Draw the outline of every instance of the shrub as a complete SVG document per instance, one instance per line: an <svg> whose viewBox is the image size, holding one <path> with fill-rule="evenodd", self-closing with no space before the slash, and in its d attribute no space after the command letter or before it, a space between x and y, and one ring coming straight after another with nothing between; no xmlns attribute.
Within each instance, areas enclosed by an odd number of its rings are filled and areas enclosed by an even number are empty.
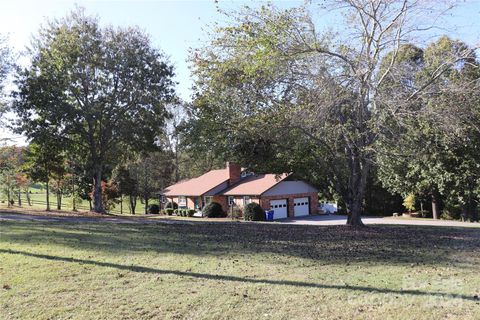
<svg viewBox="0 0 480 320"><path fill-rule="evenodd" d="M179 209L174 209L174 214L178 216L179 214Z"/></svg>
<svg viewBox="0 0 480 320"><path fill-rule="evenodd" d="M188 209L181 209L180 212L181 210L180 214L181 216L186 217L187 215Z"/></svg>
<svg viewBox="0 0 480 320"><path fill-rule="evenodd" d="M215 202L211 202L203 208L203 214L210 218L215 218L224 217L227 215L226 214L223 210L221 205L219 203Z"/></svg>
<svg viewBox="0 0 480 320"><path fill-rule="evenodd" d="M175 202L167 202L167 205L166 203L165 208L179 209L178 208L178 204Z"/></svg>
<svg viewBox="0 0 480 320"><path fill-rule="evenodd" d="M453 201L446 201L445 207L444 208L440 216L441 219L450 220L459 220L461 217L462 212L462 208L460 204L456 203Z"/></svg>
<svg viewBox="0 0 480 320"><path fill-rule="evenodd" d="M164 210L167 215L172 216L173 212L174 214L174 209L172 208L167 208Z"/></svg>
<svg viewBox="0 0 480 320"><path fill-rule="evenodd" d="M250 203L245 206L244 211L244 219L247 221L265 221L265 213L264 211L259 204L255 203Z"/></svg>
<svg viewBox="0 0 480 320"><path fill-rule="evenodd" d="M236 207L234 207L228 211L229 215L229 217L235 219L240 219L238 218L242 217L243 211L242 212L241 208L234 206Z"/></svg>
<svg viewBox="0 0 480 320"><path fill-rule="evenodd" d="M188 209L187 215L189 216L187 217L193 217L195 213L195 210L193 209Z"/></svg>
<svg viewBox="0 0 480 320"><path fill-rule="evenodd" d="M432 218L432 214L431 212L427 210L423 210L423 212L421 211L418 212L420 213L422 218Z"/></svg>
<svg viewBox="0 0 480 320"><path fill-rule="evenodd" d="M409 213L415 210L415 200L416 202L415 195L411 193L404 198L403 205L408 211Z"/></svg>
<svg viewBox="0 0 480 320"><path fill-rule="evenodd" d="M151 214L158 214L160 213L160 209L159 205L155 204L153 204L148 207L148 213Z"/></svg>

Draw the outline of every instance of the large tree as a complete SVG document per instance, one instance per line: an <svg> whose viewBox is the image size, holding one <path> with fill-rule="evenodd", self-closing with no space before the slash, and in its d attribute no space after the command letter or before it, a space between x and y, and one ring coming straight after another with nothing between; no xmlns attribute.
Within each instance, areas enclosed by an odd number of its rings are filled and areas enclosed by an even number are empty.
<svg viewBox="0 0 480 320"><path fill-rule="evenodd" d="M410 45L403 46L396 62L397 66L394 73L388 74L383 94L387 96L404 96L406 100L416 85L445 63L458 56L460 51L471 52L463 59L458 61L455 67L445 71L415 103L398 106L395 110L396 116L392 117L390 113L385 113L382 119L384 131L377 144L379 171L382 182L391 191L405 195L412 193L427 196L431 199L433 218L440 218L439 203L442 198L453 202L455 197L465 205L466 210L475 220L475 193L478 188L480 160L478 149L480 148L479 131L473 130L480 122L478 111L480 107L478 96L480 73L479 64L473 51L464 43L444 36L423 49Z"/></svg>
<svg viewBox="0 0 480 320"><path fill-rule="evenodd" d="M29 51L31 58L31 65L18 72L16 83L18 87L13 108L18 117L17 131L32 139L43 130L38 128L45 126L64 138L68 149L73 148L84 157L85 166L91 169L94 190L93 194L94 208L95 212L104 212L102 200L102 182L116 164L120 161L122 154L139 150L147 150L155 147L156 138L164 125L164 120L168 115L164 106L174 97L173 69L160 50L153 48L149 37L139 29L134 27L117 28L109 26L101 27L97 19L85 15L83 9L78 9L62 19L49 21L34 38L33 44Z"/></svg>
<svg viewBox="0 0 480 320"><path fill-rule="evenodd" d="M390 108L392 116L398 105L413 104L445 72L454 66L468 54L467 50L460 52L415 84L408 96L396 100L381 94L382 84L395 67L400 47L420 30L428 27L425 22L432 21L424 13L438 4L418 1L368 0L327 1L326 9L336 9L344 17L342 34L317 30L316 17L309 12L322 12L321 6L314 5L311 11L302 8L280 10L271 5L263 6L259 10L247 8L239 12L229 13L232 22L227 26L216 28L212 34L212 40L207 46L195 51L192 57L194 75L196 79L195 126L203 130L197 141L208 141L211 147L229 158L236 157L245 165L276 172L294 171L320 186L333 189L346 203L349 212L348 225L362 225L361 215L368 176L375 159L375 144L381 131L378 126L381 108ZM391 59L385 64L387 54Z"/></svg>
<svg viewBox="0 0 480 320"><path fill-rule="evenodd" d="M12 66L12 55L9 47L7 43L7 38L0 36L0 115L2 115L5 110L5 105L3 97L4 95L3 89L4 89L5 82L11 70ZM0 126L4 122L0 121Z"/></svg>

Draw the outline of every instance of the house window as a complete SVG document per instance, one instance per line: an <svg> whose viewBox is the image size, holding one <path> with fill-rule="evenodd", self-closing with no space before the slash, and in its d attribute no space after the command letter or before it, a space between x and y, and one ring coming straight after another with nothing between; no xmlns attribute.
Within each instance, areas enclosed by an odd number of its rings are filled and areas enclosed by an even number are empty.
<svg viewBox="0 0 480 320"><path fill-rule="evenodd" d="M251 201L250 196L244 196L243 198L243 202L244 206L250 203L251 203Z"/></svg>
<svg viewBox="0 0 480 320"><path fill-rule="evenodd" d="M186 206L187 202L186 196L179 196L178 199L178 205L181 206Z"/></svg>
<svg viewBox="0 0 480 320"><path fill-rule="evenodd" d="M235 205L234 197L232 196L228 196L228 202L229 206L231 206Z"/></svg>
<svg viewBox="0 0 480 320"><path fill-rule="evenodd" d="M212 202L213 197L211 196L205 196L204 199L205 205L207 205Z"/></svg>

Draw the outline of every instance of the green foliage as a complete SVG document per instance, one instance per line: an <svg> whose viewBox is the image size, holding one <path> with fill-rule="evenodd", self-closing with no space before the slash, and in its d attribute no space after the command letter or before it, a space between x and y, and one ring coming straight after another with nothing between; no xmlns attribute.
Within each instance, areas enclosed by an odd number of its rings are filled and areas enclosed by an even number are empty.
<svg viewBox="0 0 480 320"><path fill-rule="evenodd" d="M450 220L459 220L462 216L462 205L457 201L453 201L452 199L448 199L443 209L440 217L441 219Z"/></svg>
<svg viewBox="0 0 480 320"><path fill-rule="evenodd" d="M149 205L148 209L148 213L151 214L159 214L160 212L160 208L158 204L152 204L150 205Z"/></svg>
<svg viewBox="0 0 480 320"><path fill-rule="evenodd" d="M161 52L153 47L148 36L137 28L128 27L124 28L102 27L97 19L86 16L82 9L77 9L64 18L49 21L34 38L30 51L32 60L28 68L20 70L16 78L17 90L14 94L12 109L18 117L16 131L31 139L42 136L47 129L66 140L66 145L83 156L82 162L88 165L91 180L94 180L94 199L95 211L99 212L103 211L101 182L109 175L111 168L122 162L124 158L133 152L154 150L158 148L156 142L168 115L164 106L174 98L173 68Z"/></svg>
<svg viewBox="0 0 480 320"><path fill-rule="evenodd" d="M265 221L266 219L264 210L263 210L259 204L255 203L251 203L247 204L244 209L244 219L247 221Z"/></svg>
<svg viewBox="0 0 480 320"><path fill-rule="evenodd" d="M193 209L188 209L188 217L193 217L196 211Z"/></svg>
<svg viewBox="0 0 480 320"><path fill-rule="evenodd" d="M165 213L169 216L172 216L173 212L174 214L174 209L172 208L166 208L165 210L164 208Z"/></svg>
<svg viewBox="0 0 480 320"><path fill-rule="evenodd" d="M178 209L178 205L177 203L173 201L174 202L167 202L165 206L165 208L167 208Z"/></svg>
<svg viewBox="0 0 480 320"><path fill-rule="evenodd" d="M8 45L8 39L0 35L0 115L2 115L5 110L4 102L2 98L5 81L10 73L13 65L12 60L12 54L10 49Z"/></svg>
<svg viewBox="0 0 480 320"><path fill-rule="evenodd" d="M415 203L416 199L414 194L412 193L410 193L404 198L403 205L409 212L411 212L415 210Z"/></svg>
<svg viewBox="0 0 480 320"><path fill-rule="evenodd" d="M208 204L203 208L203 215L208 217L211 218L215 218L226 217L226 213L223 211L222 207L219 203L215 202L212 202Z"/></svg>
<svg viewBox="0 0 480 320"><path fill-rule="evenodd" d="M232 207L234 208L228 210L228 215L231 217L229 218L238 219L241 217L242 217L243 213L242 209L236 206Z"/></svg>

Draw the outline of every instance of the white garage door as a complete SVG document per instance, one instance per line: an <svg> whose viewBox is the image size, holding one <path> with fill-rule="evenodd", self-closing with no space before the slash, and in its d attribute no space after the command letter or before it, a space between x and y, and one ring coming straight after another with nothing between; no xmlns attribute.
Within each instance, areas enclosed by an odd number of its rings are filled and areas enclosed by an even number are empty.
<svg viewBox="0 0 480 320"><path fill-rule="evenodd" d="M303 198L294 198L294 216L298 217L299 216L304 216L309 215L309 198L307 197Z"/></svg>
<svg viewBox="0 0 480 320"><path fill-rule="evenodd" d="M287 218L287 200L285 199L281 199L283 200L271 200L270 202L270 206L271 210L274 210L274 219L278 219Z"/></svg>

